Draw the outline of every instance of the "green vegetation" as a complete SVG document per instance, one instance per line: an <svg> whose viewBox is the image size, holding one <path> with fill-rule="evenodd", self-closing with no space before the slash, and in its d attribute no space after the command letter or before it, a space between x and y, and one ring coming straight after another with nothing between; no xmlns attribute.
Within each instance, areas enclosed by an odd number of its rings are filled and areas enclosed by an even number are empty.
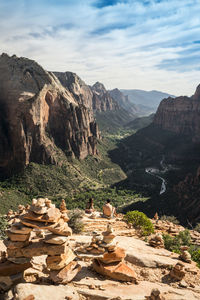
<svg viewBox="0 0 200 300"><path fill-rule="evenodd" d="M83 215L83 211L82 211L78 209L74 210L72 210L69 214L69 219L68 224L72 229L73 233L76 233L77 234L82 232L84 228L84 224L82 220Z"/></svg>
<svg viewBox="0 0 200 300"><path fill-rule="evenodd" d="M0 240L3 239L7 238L6 237L6 231L8 227L8 225L7 220L5 216L0 216Z"/></svg>
<svg viewBox="0 0 200 300"><path fill-rule="evenodd" d="M180 232L177 236L173 237L167 234L163 234L164 244L166 249L176 253L180 253L180 248L182 245L186 245L190 248L188 250L191 255L192 260L196 262L198 267L200 268L200 247L199 247L195 245L191 244L191 240L190 233L188 229L185 230Z"/></svg>
<svg viewBox="0 0 200 300"><path fill-rule="evenodd" d="M184 245L190 246L191 244L191 239L190 234L188 229L185 230L180 232L177 236L173 237L167 234L163 234L163 238L165 247L166 249L171 251L173 252L180 253L180 248L183 244Z"/></svg>
<svg viewBox="0 0 200 300"><path fill-rule="evenodd" d="M138 211L130 211L129 213L128 211L124 217L124 220L133 225L136 229L140 229L142 235L144 236L149 235L154 232L154 228L152 223L150 219L143 213Z"/></svg>

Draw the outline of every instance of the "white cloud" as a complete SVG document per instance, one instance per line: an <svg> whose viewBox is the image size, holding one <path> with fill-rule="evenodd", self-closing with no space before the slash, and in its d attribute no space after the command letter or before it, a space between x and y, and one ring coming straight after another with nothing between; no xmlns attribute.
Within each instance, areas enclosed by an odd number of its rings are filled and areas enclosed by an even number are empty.
<svg viewBox="0 0 200 300"><path fill-rule="evenodd" d="M153 1L148 5L143 5L141 1L132 1L120 2L113 6L106 6L100 9L91 5L94 1L52 1L21 1L12 0L7 2L1 1L0 6L0 37L1 51L28 57L37 61L45 68L49 70L65 71L69 70L77 73L81 78L91 85L97 80L103 82L107 88L137 88L150 90L155 89L166 91L173 94L192 94L200 78L200 63L194 63L193 51L196 46L193 42L199 39L200 11L200 1L193 0L189 1L185 0L164 0L159 3ZM183 50L189 51L186 55Z"/></svg>

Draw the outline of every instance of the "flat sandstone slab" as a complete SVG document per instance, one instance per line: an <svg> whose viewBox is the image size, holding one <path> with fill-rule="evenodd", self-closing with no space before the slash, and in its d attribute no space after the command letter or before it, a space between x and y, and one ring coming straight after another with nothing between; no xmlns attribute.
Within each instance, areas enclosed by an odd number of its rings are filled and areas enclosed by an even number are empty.
<svg viewBox="0 0 200 300"><path fill-rule="evenodd" d="M45 243L41 241L39 242L34 242L28 246L23 248L17 249L8 249L8 256L13 257L30 257L44 255L50 255L54 256L55 255L59 255L67 252L68 250L67 242L61 245L53 245Z"/></svg>
<svg viewBox="0 0 200 300"><path fill-rule="evenodd" d="M22 272L27 269L31 267L31 263L29 262L22 264L16 264L9 261L7 261L3 263L0 263L0 276L9 276L14 275L18 273Z"/></svg>

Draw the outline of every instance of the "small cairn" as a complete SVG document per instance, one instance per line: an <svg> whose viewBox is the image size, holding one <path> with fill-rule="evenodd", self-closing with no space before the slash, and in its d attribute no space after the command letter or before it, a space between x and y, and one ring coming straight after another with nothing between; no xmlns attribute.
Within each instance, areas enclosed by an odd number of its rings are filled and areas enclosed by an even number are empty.
<svg viewBox="0 0 200 300"><path fill-rule="evenodd" d="M179 257L182 261L189 263L190 263L192 262L190 253L187 251L189 248L188 246L181 246L180 249L181 253Z"/></svg>
<svg viewBox="0 0 200 300"><path fill-rule="evenodd" d="M164 242L161 234L157 233L157 234L151 236L149 240L149 245L155 248L164 248Z"/></svg>
<svg viewBox="0 0 200 300"><path fill-rule="evenodd" d="M67 222L69 221L69 220L67 207L66 209L66 203L64 199L62 199L61 202L60 206L60 210L62 217L66 223Z"/></svg>
<svg viewBox="0 0 200 300"><path fill-rule="evenodd" d="M151 294L150 296L146 296L146 298L145 296L146 300L165 300L164 296L162 296L160 291L156 288L157 289L152 289Z"/></svg>
<svg viewBox="0 0 200 300"><path fill-rule="evenodd" d="M125 250L121 248L116 246L116 243L114 243L115 233L114 235L113 230L110 224L107 225L107 229L106 231L102 233L103 238L101 241L99 237L94 239L96 242L104 251L102 256L93 260L93 267L96 272L114 279L124 281L132 281L132 282L136 281L136 276L135 272L124 263L125 254Z"/></svg>
<svg viewBox="0 0 200 300"><path fill-rule="evenodd" d="M181 281L184 277L186 273L184 269L184 264L180 262L178 262L169 273L170 277L176 280Z"/></svg>
<svg viewBox="0 0 200 300"><path fill-rule="evenodd" d="M76 256L68 246L67 239L72 234L72 230L65 221L59 209L56 208L54 203L53 205L49 199L38 198L40 199L33 199L31 205L25 209L24 207L20 206L18 218L13 222L7 232L8 239L4 241L7 248L6 260L0 262L0 272L1 276L11 276L22 272L32 266L31 264L31 260L33 256L47 255L46 263L50 273L50 279L57 283L65 284L72 280L76 274L80 271L81 267L74 260Z"/></svg>

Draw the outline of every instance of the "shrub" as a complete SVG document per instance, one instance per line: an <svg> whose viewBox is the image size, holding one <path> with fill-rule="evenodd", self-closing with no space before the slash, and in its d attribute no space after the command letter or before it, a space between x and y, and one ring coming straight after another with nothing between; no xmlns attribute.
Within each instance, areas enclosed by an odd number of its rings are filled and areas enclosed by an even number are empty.
<svg viewBox="0 0 200 300"><path fill-rule="evenodd" d="M82 219L84 213L82 213L84 212L78 209L74 209L76 210L72 210L69 214L69 219L68 224L72 229L73 233L79 233L83 231L84 227L84 225Z"/></svg>
<svg viewBox="0 0 200 300"><path fill-rule="evenodd" d="M179 233L177 236L173 237L168 234L163 234L163 238L165 247L166 249L171 251L173 252L180 253L180 246L183 245L191 246L191 239L190 234L188 229L185 230L180 232Z"/></svg>
<svg viewBox="0 0 200 300"><path fill-rule="evenodd" d="M6 233L5 233L8 227L8 223L6 217L4 216L0 216L0 239L5 239L6 237Z"/></svg>
<svg viewBox="0 0 200 300"><path fill-rule="evenodd" d="M197 223L194 229L196 231L200 232L200 223Z"/></svg>
<svg viewBox="0 0 200 300"><path fill-rule="evenodd" d="M200 268L200 250L199 248L195 249L195 247L191 247L189 251L191 255L192 259L192 260L196 262L198 267Z"/></svg>
<svg viewBox="0 0 200 300"><path fill-rule="evenodd" d="M133 225L133 227L137 228L141 230L141 234L145 236L150 234L154 232L154 228L152 223L150 219L143 213L136 210L134 211L127 212L125 216L124 215L124 220Z"/></svg>
<svg viewBox="0 0 200 300"><path fill-rule="evenodd" d="M179 222L175 216L171 215L171 216L170 216L165 215L161 216L160 220L164 221L168 221L174 223L175 224L179 224Z"/></svg>

